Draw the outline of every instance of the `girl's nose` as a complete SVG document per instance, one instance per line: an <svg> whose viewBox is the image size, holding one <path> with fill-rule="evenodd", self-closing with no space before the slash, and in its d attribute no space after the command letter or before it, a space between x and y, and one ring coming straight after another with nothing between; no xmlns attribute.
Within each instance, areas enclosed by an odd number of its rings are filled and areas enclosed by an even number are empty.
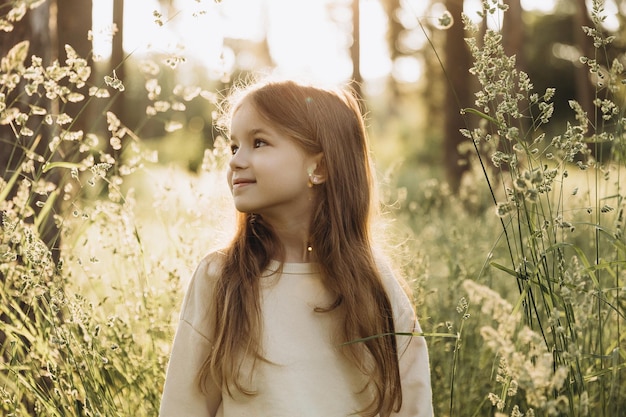
<svg viewBox="0 0 626 417"><path fill-rule="evenodd" d="M244 168L248 165L247 159L245 155L245 151L240 148L232 155L232 156L229 162L229 165L232 171Z"/></svg>

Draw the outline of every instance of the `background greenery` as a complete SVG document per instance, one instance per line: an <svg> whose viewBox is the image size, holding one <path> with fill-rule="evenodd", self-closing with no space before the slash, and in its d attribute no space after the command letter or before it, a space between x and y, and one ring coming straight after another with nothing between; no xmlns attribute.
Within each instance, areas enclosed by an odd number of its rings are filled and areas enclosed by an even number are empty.
<svg viewBox="0 0 626 417"><path fill-rule="evenodd" d="M386 215L379 233L416 294L416 305L430 348L435 408L437 416L619 416L626 407L625 377L623 168L624 158L624 25L609 30L601 19L625 2L560 2L552 15L523 10L519 1L485 1L483 22L469 26L460 16L461 1L449 0L446 14L434 5L425 16L413 16L416 25L403 25L393 16L413 10L407 2L382 1L388 17L390 53L394 60L409 56L424 63L424 77L410 84L393 78L369 82L353 72L364 100ZM95 59L86 33L91 24L89 2L13 1L0 5L0 56L0 209L3 221L0 237L0 355L0 409L4 415L97 416L156 415L171 341L184 288L200 257L228 241L233 226L233 211L223 174L228 151L212 126L211 116L220 93L247 71L241 65L215 77L181 55L155 53L137 58L137 51L124 51L116 34L108 62ZM257 63L272 62L262 42L225 43L238 54L257 54ZM186 10L176 11L177 3L163 1L153 20L164 27ZM429 39L419 50L401 42L417 32ZM359 2L333 2L333 7L354 11ZM562 59L569 46L588 59ZM56 6L56 32L37 22L54 20ZM76 13L83 13L82 26L76 28Z"/></svg>

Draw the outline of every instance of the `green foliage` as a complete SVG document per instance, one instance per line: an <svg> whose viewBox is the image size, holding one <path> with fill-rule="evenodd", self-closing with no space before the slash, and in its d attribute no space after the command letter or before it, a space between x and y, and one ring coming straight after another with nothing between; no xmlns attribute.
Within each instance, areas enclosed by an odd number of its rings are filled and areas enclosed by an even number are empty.
<svg viewBox="0 0 626 417"><path fill-rule="evenodd" d="M490 274L515 283L519 294L511 304L493 290L478 284L486 270L462 283L472 314L474 305L481 320L490 319L479 330L484 344L495 356L492 380L494 384L487 397L497 412L512 416L529 415L562 416L614 415L625 406L626 397L615 387L622 386L626 367L624 348L623 267L626 260L623 238L623 165L619 157L607 162L598 162L591 155L591 149L609 143L618 156L624 145L623 131L626 121L622 108L623 68L619 62L601 62L605 46L613 40L599 30L602 19L602 3L595 0L591 16L597 28L583 28L597 49L597 57L580 59L596 79L596 115L586 115L576 100L569 101L577 122L568 125L563 133L550 138L541 133L552 117L554 89L536 94L529 76L515 67L515 58L505 55L498 31L488 29L479 43L475 37L467 40L475 62L471 70L482 86L476 94L476 107L464 112L481 117L477 127L462 132L474 145L476 164L482 167L500 219L502 235L497 244L507 250L499 256L489 254ZM485 14L507 9L499 1L488 1L490 9ZM475 36L480 31L466 18L466 29Z"/></svg>
<svg viewBox="0 0 626 417"><path fill-rule="evenodd" d="M389 173L383 195L396 222L387 226L399 263L413 288L419 317L429 342L436 416L613 416L626 407L623 385L625 376L624 227L624 75L620 61L602 59L609 38L595 28L584 29L597 45L597 56L582 59L596 82L596 115L588 115L571 99L572 121L560 133L552 135L553 89L536 92L529 76L515 68L515 58L504 55L498 31L488 30L481 39L468 40L475 62L472 71L480 83L475 107L464 111L477 124L462 131L475 154L458 195L453 195L427 165L440 152L428 142L411 154L395 180ZM143 83L147 118L159 122L177 148L192 132L194 146L201 147L200 129L182 128L180 114L199 96L213 103L216 95L199 87L173 85L171 93L164 93L161 65L146 61L138 65L142 82L130 87L113 73L93 85L91 67L68 46L66 62L43 63L38 57L29 58L29 43L17 42L0 63L0 127L9 127L14 136L1 139L2 151L15 155L13 170L5 170L0 185L0 277L3 285L0 294L0 415L100 416L156 415L176 318L185 283L200 256L229 239L233 213L222 176L227 148L220 137L205 154L198 175L154 165L156 155L146 149L139 134L112 112L105 113L106 132L84 132L73 127L76 115L63 112L65 102L109 101L112 95L130 92ZM384 126L384 135L400 139L379 144L388 163L411 136L414 125L374 122ZM43 225L51 221L58 233L62 254L56 258L42 237ZM16 2L21 6L0 20L0 29L8 28L38 2ZM588 150L608 143L613 157L597 162ZM485 0L486 14L507 8L501 1ZM595 25L601 22L601 2L593 2ZM167 143L151 146L167 153Z"/></svg>
<svg viewBox="0 0 626 417"><path fill-rule="evenodd" d="M404 185L388 200L398 205L395 215L415 231L409 243L415 259L406 270L419 275L418 311L425 329L459 335L457 339L429 338L436 416L617 416L626 406L626 400L622 388L626 376L625 331L623 209L624 95L623 58L615 60L607 48L613 38L600 30L602 2L593 2L594 28L582 28L596 46L595 57L581 59L595 85L595 114L585 114L581 106L566 93L568 109L557 108L556 95L564 92L549 88L537 92L530 77L516 68L515 58L504 54L499 30L480 31L466 20L474 62L472 70L480 85L474 108L463 110L474 124L462 132L474 154L458 195L452 195L444 183L424 178L421 167L401 167L397 182ZM504 2L485 0L485 16L507 11ZM597 161L592 155L603 155L597 149L610 149L612 154ZM570 116L555 121L554 115L569 110Z"/></svg>
<svg viewBox="0 0 626 417"><path fill-rule="evenodd" d="M191 265L201 256L191 242L176 234L184 230L169 227L186 221L200 232L198 211L165 221L161 243L171 239L167 256L148 252L151 231L136 216L136 203L131 179L157 159L155 153L145 148L139 135L110 110L102 113L104 120L92 124L106 126L106 130L83 131L75 121L88 106L98 101L109 107L111 98L125 91L124 82L113 73L94 82L91 64L66 44L64 61L45 62L31 52L29 40L18 40L0 61L0 145L1 153L0 178L0 285L0 414L8 416L156 416L176 317L175 309L181 304L183 279L191 274ZM186 109L185 104L200 97L212 103L215 97L198 87L173 86L171 93L162 89L158 76L163 65L143 60L141 68L145 83L145 115L161 123L165 131L172 132L183 127L174 116ZM1 29L10 32L14 24L43 2L12 2L0 22ZM66 112L68 102L83 104L76 114ZM210 152L205 159L209 167L219 156Z"/></svg>

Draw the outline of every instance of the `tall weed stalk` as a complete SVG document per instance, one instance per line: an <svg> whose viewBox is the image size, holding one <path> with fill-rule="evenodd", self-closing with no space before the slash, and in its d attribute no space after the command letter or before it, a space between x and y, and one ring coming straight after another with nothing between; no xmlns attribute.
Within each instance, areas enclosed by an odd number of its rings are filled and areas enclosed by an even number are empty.
<svg viewBox="0 0 626 417"><path fill-rule="evenodd" d="M501 42L502 36L497 30L487 29L479 41L479 28L464 16L465 29L473 36L467 39L473 59L472 73L479 82L474 108L463 109L466 114L478 116L478 127L461 130L474 146L476 160L487 166L485 178L495 200L495 213L501 220L504 246L508 249L506 257L491 259L492 273L499 273L502 280L514 280L520 294L513 303L507 302L497 293L470 280L463 283L471 305L480 306L480 314L492 317L493 323L480 329L484 342L498 356L494 388L488 396L498 415L523 416L618 416L626 407L626 339L624 298L626 255L624 236L624 155L626 118L623 57L608 60L607 46L615 39L602 31L603 1L593 0L591 10L594 27L580 28L593 40L596 56L580 58L595 86L594 114L586 114L575 99L569 102L575 118L561 134L549 138L545 133L554 109L554 88L537 94L527 74L517 68L515 56L506 56ZM504 1L484 0L482 18L492 18L508 9ZM610 145L611 155L600 156L599 148Z"/></svg>
<svg viewBox="0 0 626 417"><path fill-rule="evenodd" d="M66 44L64 61L47 62L31 53L28 39L18 41L0 61L0 152L6 165L1 167L0 188L0 414L4 416L156 416L172 333L173 309L180 304L181 279L190 273L188 266L146 253L141 222L135 215L136 201L128 178L156 160L154 153L143 146L140 137L111 111L103 111L94 126L102 124L106 129L89 131L77 128L76 118L89 105L100 101L103 110L110 107L112 97L124 91L124 83L113 73L94 81L91 63ZM146 115L164 123L164 130L170 132L183 127L170 116L185 109L185 103L201 96L213 100L214 95L194 86L175 85L170 95L161 87L159 75L163 67L169 68L182 60L164 57L165 64L146 60L139 66L145 79ZM0 30L6 32L43 2L17 1L6 4L0 17ZM169 248L169 256L193 262L200 256L174 231L171 238L178 241ZM73 113L66 109L70 102L84 105Z"/></svg>

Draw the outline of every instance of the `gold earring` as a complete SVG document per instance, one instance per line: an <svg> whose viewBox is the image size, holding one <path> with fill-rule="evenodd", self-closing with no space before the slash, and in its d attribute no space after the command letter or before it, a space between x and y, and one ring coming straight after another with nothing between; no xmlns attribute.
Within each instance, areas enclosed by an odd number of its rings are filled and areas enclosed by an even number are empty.
<svg viewBox="0 0 626 417"><path fill-rule="evenodd" d="M309 188L313 187L314 185L318 185L320 182L320 177L316 175L310 175L309 177L308 184L307 184Z"/></svg>

